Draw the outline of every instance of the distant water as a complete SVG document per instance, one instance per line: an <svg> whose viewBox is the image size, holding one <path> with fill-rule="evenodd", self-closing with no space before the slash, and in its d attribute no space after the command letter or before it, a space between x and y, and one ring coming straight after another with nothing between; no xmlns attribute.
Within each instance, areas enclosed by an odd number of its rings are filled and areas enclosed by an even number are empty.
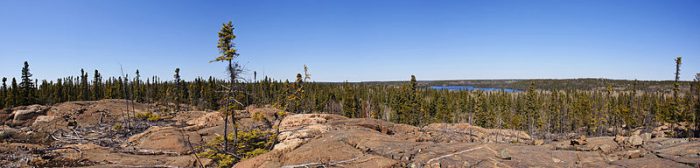
<svg viewBox="0 0 700 168"><path fill-rule="evenodd" d="M521 91L517 89L505 88L486 88L470 86L432 86L429 88L436 90L440 90L459 91L472 91L476 90L487 91L495 91L514 92L519 92Z"/></svg>

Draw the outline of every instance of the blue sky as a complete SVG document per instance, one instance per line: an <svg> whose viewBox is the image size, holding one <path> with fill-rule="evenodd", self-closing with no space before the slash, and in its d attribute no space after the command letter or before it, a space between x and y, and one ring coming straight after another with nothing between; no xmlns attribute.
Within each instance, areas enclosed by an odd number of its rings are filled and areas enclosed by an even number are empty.
<svg viewBox="0 0 700 168"><path fill-rule="evenodd" d="M19 77L22 61L29 61L32 72L37 79L53 79L60 77L79 74L81 67L92 73L97 68L106 76L120 75L120 63L131 76L136 69L140 69L142 76L158 75L163 79L171 79L175 68L179 67L184 78L191 79L197 76L225 77L224 63L209 63L217 54L217 33L224 22L233 21L241 62L249 72L246 76L250 79L253 71L278 79L292 78L307 64L315 81L346 81L408 80L412 73L420 80L474 79L582 78L600 78L655 80L672 80L674 71L673 58L683 56L682 80L690 80L700 69L700 1L692 0L648 1L644 0L528 1L503 0L461 1L440 0L436 1L318 0L283 0L279 1L257 0L246 1L116 0L84 1L50 0L42 1L0 0L0 77Z"/></svg>

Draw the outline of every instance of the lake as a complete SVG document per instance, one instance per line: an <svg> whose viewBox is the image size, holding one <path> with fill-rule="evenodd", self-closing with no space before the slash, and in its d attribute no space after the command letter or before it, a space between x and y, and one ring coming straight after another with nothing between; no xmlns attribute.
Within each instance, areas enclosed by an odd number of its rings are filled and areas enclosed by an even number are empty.
<svg viewBox="0 0 700 168"><path fill-rule="evenodd" d="M508 88L489 88L485 87L485 88L480 87L468 86L430 86L431 89L438 90L460 91L472 91L476 90L487 91L501 91L501 90L505 92L521 92L521 90Z"/></svg>

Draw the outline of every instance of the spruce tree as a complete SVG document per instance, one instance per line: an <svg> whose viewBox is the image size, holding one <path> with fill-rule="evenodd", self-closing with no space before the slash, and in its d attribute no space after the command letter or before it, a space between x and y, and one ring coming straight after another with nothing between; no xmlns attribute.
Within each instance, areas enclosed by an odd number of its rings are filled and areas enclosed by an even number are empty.
<svg viewBox="0 0 700 168"><path fill-rule="evenodd" d="M28 105L33 104L36 98L34 96L34 84L31 78L32 76L29 69L29 65L27 61L25 61L22 70L22 76L21 74L22 82L20 83L21 91L20 101L19 104L22 105Z"/></svg>
<svg viewBox="0 0 700 168"><path fill-rule="evenodd" d="M63 89L63 82L61 78L58 78L56 84L56 88L53 96L56 101L56 103L60 102L64 102Z"/></svg>
<svg viewBox="0 0 700 168"><path fill-rule="evenodd" d="M11 87L9 90L7 95L5 99L5 106L8 107L15 107L19 105L17 99L18 101L18 97L20 97L20 89L15 78L13 78L11 83Z"/></svg>
<svg viewBox="0 0 700 168"><path fill-rule="evenodd" d="M695 116L694 120L695 126L695 137L700 137L700 73L697 73L695 76L694 83L695 87L694 91L695 99Z"/></svg>
<svg viewBox="0 0 700 168"><path fill-rule="evenodd" d="M174 82L175 86L173 91L174 93L172 96L174 97L174 101L176 109L176 111L180 111L179 106L181 99L182 93L181 95L182 90L181 86L180 69L176 67L174 76Z"/></svg>
<svg viewBox="0 0 700 168"><path fill-rule="evenodd" d="M527 117L527 127L530 134L532 136L536 128L539 123L539 106L537 100L537 94L535 90L535 86L534 82L532 82L529 87L526 94L526 105L525 114Z"/></svg>
<svg viewBox="0 0 700 168"><path fill-rule="evenodd" d="M239 55L235 48L235 44L232 42L236 37L233 32L234 29L231 20L227 23L222 25L222 27L218 35L219 38L217 46L221 55L217 57L214 61L217 62L227 62L228 64L227 69L230 76L229 87L228 100L224 103L228 105L224 109L225 118L224 129L224 151L228 151L228 142L227 138L228 128L228 117L230 113L231 119L233 123L233 145L238 143L237 134L237 130L235 113L234 109L231 109L230 103L240 103L235 100L235 88L234 84L240 71L240 68L234 59ZM234 145L233 153L236 153L236 145Z"/></svg>
<svg viewBox="0 0 700 168"><path fill-rule="evenodd" d="M88 81L88 75L82 68L81 70L81 75L80 80L81 80L80 84L81 92L81 100L88 101L86 100L90 100L90 89Z"/></svg>
<svg viewBox="0 0 700 168"><path fill-rule="evenodd" d="M411 75L411 77L409 85L407 92L407 100L408 98L407 106L407 110L405 113L405 117L409 122L407 123L414 125L421 123L423 119L420 111L419 97L418 96L417 81L415 75Z"/></svg>
<svg viewBox="0 0 700 168"><path fill-rule="evenodd" d="M682 108L680 104L680 100L678 95L680 91L680 82L679 84L680 77L680 69L682 61L682 57L677 57L675 60L675 77L673 85L673 96L671 102L670 109L671 107L671 122L676 123L680 122L682 119ZM672 128L673 132L673 136L676 136L675 128Z"/></svg>
<svg viewBox="0 0 700 168"><path fill-rule="evenodd" d="M304 93L303 83L304 81L301 74L297 74L296 77L295 83L293 84L291 89L293 93L290 98L289 102L291 102L292 106L293 107L289 110L297 113L302 112L302 105Z"/></svg>
<svg viewBox="0 0 700 168"><path fill-rule="evenodd" d="M102 82L102 77L98 70L97 69L94 71L93 80L93 100L99 100L104 98L103 91L104 93L104 90Z"/></svg>
<svg viewBox="0 0 700 168"><path fill-rule="evenodd" d="M137 69L135 73L136 74L134 82L134 92L133 90L134 100L137 102L142 102L143 100L143 94L141 89L142 85L140 79L141 76L139 70Z"/></svg>
<svg viewBox="0 0 700 168"><path fill-rule="evenodd" d="M7 106L5 106L5 99L7 96L7 87L6 83L7 79L8 78L4 77L2 79L2 87L0 89L0 109L2 109Z"/></svg>

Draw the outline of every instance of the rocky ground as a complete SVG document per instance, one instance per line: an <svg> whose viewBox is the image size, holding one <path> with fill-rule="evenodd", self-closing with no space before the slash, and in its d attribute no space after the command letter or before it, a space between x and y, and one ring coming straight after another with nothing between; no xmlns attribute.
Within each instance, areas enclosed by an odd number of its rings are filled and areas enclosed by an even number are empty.
<svg viewBox="0 0 700 168"><path fill-rule="evenodd" d="M488 129L466 124L432 124L422 128L372 119L353 119L331 114L290 114L279 123L280 134L277 143L272 151L238 163L233 167L697 167L700 162L700 141L693 139L665 138L661 127L652 132L630 131L616 137L579 137L571 139L549 140L533 140L526 132L510 130ZM162 118L153 121L143 120L124 122L126 106L123 100L103 100L84 102L70 102L49 106L37 105L13 108L0 113L0 166L5 167L181 167L216 166L211 160L194 155L194 149L212 139L223 132L223 118L218 112L196 111L168 112L158 105L138 104L128 107L138 113L153 113ZM267 107L251 107L238 112L240 129L273 129L272 123L276 123L274 116L279 110ZM252 116L262 116L264 120L256 119Z"/></svg>
<svg viewBox="0 0 700 168"><path fill-rule="evenodd" d="M281 141L272 152L239 163L236 167L391 167L697 167L700 162L700 141L684 139L660 138L652 138L651 133L631 132L629 136L581 138L553 141L532 140L530 136L522 131L486 129L466 124L432 124L422 128L370 119L349 119L341 116L325 114L299 114L285 118L281 124Z"/></svg>
<svg viewBox="0 0 700 168"><path fill-rule="evenodd" d="M219 112L196 111L184 111L176 113L168 112L159 106L138 103L128 108L135 112L127 113L125 100L102 100L98 101L66 102L52 106L35 105L13 108L0 113L0 162L1 167L196 167L200 165L211 166L211 160L194 155L194 149L223 133L223 117ZM250 119L250 113L260 113L264 116L271 116L279 110L268 108L251 108L245 111L239 111L241 129L271 129L266 123ZM161 118L157 120L138 119L125 124L124 119L126 115L132 116L149 112Z"/></svg>

